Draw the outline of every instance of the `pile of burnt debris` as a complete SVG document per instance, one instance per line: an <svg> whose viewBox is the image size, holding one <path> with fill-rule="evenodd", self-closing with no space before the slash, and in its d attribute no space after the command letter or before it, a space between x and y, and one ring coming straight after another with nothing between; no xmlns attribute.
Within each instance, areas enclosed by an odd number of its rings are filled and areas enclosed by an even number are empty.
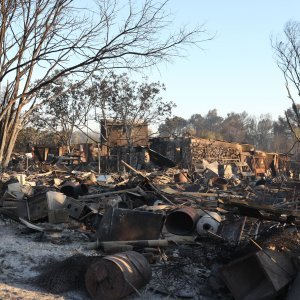
<svg viewBox="0 0 300 300"><path fill-rule="evenodd" d="M299 299L300 290L299 253L300 236L298 229L300 218L298 207L300 196L300 181L292 181L283 176L260 178L241 173L238 168L228 176L219 173L220 168L213 163L204 163L203 171L191 173L176 168L154 169L150 172L141 171L122 161L126 171L118 174L98 175L95 171L75 170L54 164L42 166L44 171L10 172L1 174L1 190L0 213L6 217L20 223L33 232L39 232L46 237L49 232L59 232L71 227L84 233L88 240L83 241L87 250L97 250L98 255L84 255L72 256L48 268L31 281L50 292L59 294L67 290L86 289L92 299L120 299L131 294L139 298L147 291L159 297L201 299ZM57 247L61 244L56 239Z"/></svg>

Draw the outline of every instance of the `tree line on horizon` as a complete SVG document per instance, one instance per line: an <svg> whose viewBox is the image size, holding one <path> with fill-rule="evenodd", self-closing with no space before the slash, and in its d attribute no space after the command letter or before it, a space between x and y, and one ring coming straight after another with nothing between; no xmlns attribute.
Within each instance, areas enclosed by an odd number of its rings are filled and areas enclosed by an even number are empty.
<svg viewBox="0 0 300 300"><path fill-rule="evenodd" d="M299 157L300 151L297 146L294 148L295 138L289 127L285 116L279 116L277 120L273 120L270 114L262 114L258 117L248 115L245 111L240 113L231 112L225 117L219 116L217 109L211 109L206 115L194 114L188 119L176 116L166 118L164 122L161 122L156 133L150 133L150 137L155 135L164 138L176 138L192 136L195 137L220 140L254 145L256 149L272 152L296 154L295 158ZM20 132L15 149L17 151L25 151L28 143L35 144L59 146L63 144L60 133L49 128L28 126ZM82 143L86 142L91 143L99 139L99 133L91 131L87 134L76 129L72 134L70 143ZM286 112L290 119L294 126L297 121L295 115L291 107ZM300 109L300 104L297 108Z"/></svg>
<svg viewBox="0 0 300 300"><path fill-rule="evenodd" d="M246 111L240 113L232 112L225 117L220 116L216 109L211 109L206 115L194 114L188 119L183 118L179 116L175 116L171 118L167 118L164 123L161 124L158 129L160 137L165 137L176 138L184 136L190 136L202 138L214 139L247 144L252 144L258 149L266 151L282 153L288 153L294 145L295 138L291 131L285 116L279 116L277 120L273 120L270 114L262 114L258 117L249 115ZM295 126L297 121L293 110L290 107L286 112L292 125ZM298 154L298 147L294 147L291 153ZM299 111L300 106L296 107Z"/></svg>

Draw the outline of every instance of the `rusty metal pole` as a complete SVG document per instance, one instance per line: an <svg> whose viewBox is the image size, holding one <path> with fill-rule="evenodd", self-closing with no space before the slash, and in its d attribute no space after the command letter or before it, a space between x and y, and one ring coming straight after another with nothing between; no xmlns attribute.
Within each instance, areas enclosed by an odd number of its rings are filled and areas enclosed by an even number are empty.
<svg viewBox="0 0 300 300"><path fill-rule="evenodd" d="M100 152L100 143L99 142L97 143L98 149L98 172L99 176L101 172L101 168L100 157L101 157Z"/></svg>

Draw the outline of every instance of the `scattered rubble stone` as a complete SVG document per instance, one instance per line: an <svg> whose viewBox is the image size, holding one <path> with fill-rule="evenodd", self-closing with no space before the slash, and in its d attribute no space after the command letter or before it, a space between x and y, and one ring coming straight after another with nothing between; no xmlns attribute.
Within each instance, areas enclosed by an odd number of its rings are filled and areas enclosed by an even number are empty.
<svg viewBox="0 0 300 300"><path fill-rule="evenodd" d="M101 296L112 294L110 290L112 286L122 289L121 284L126 292L115 293L115 300L129 294L128 299L168 298L211 299L257 299L255 291L232 284L231 278L236 278L231 267L237 262L247 262L247 258L264 256L267 267L285 269L277 257L286 255L296 271L288 277L278 275L276 286L264 286L264 292L271 297L284 296L299 270L300 216L298 210L300 187L299 181L287 177L277 155L258 155L261 165L249 164L241 158L241 152L248 157L253 149L242 145L218 142L205 143L199 139L190 140L190 160L195 168L183 169L168 154L149 149L153 164L143 168L137 168L120 159L119 164L125 167L121 172L97 174L97 169L88 163L68 164L68 157L59 157L49 162L29 163L27 170L20 171L23 157L18 157L18 163L14 168L0 175L0 230L2 238L0 249L0 298L7 299L16 295L22 299L35 299L89 299L91 295L95 300L100 294L86 292L86 270L92 270L88 278L90 292L95 282L93 272L99 273L104 278L109 277L92 267L95 263L109 269L109 263L103 263L103 259L114 257L114 263L128 252L144 256L151 265L152 280L141 281L135 286L134 280L127 286L129 278L124 268L114 269L120 283L113 282L114 276L110 277L111 284L102 284ZM250 265L239 269L241 278L251 278ZM256 275L260 279L265 265L256 263ZM262 168L261 157L266 157L264 174L259 173ZM269 173L267 166L273 161L273 170ZM148 147L143 147L141 151L146 152Z"/></svg>

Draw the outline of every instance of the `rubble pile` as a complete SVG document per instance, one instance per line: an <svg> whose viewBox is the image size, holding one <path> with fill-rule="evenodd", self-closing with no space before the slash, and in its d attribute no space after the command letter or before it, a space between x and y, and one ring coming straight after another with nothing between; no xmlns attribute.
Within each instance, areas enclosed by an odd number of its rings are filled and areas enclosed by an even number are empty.
<svg viewBox="0 0 300 300"><path fill-rule="evenodd" d="M203 159L196 170L179 169L176 165L172 167L154 167L150 170L138 170L124 161L120 161L126 172L99 175L90 166L68 166L58 161L20 172L12 171L0 174L0 208L1 220L0 229L4 237L0 251L2 270L1 279L5 284L42 293L54 294L69 299L141 299L149 297L175 299L285 299L294 300L299 296L299 254L300 235L298 231L300 216L298 210L300 191L299 181L289 179L281 173L276 176L259 177L237 164L222 164L217 161L208 161ZM213 151L210 156L224 156L219 152ZM236 159L235 148L228 154Z"/></svg>

